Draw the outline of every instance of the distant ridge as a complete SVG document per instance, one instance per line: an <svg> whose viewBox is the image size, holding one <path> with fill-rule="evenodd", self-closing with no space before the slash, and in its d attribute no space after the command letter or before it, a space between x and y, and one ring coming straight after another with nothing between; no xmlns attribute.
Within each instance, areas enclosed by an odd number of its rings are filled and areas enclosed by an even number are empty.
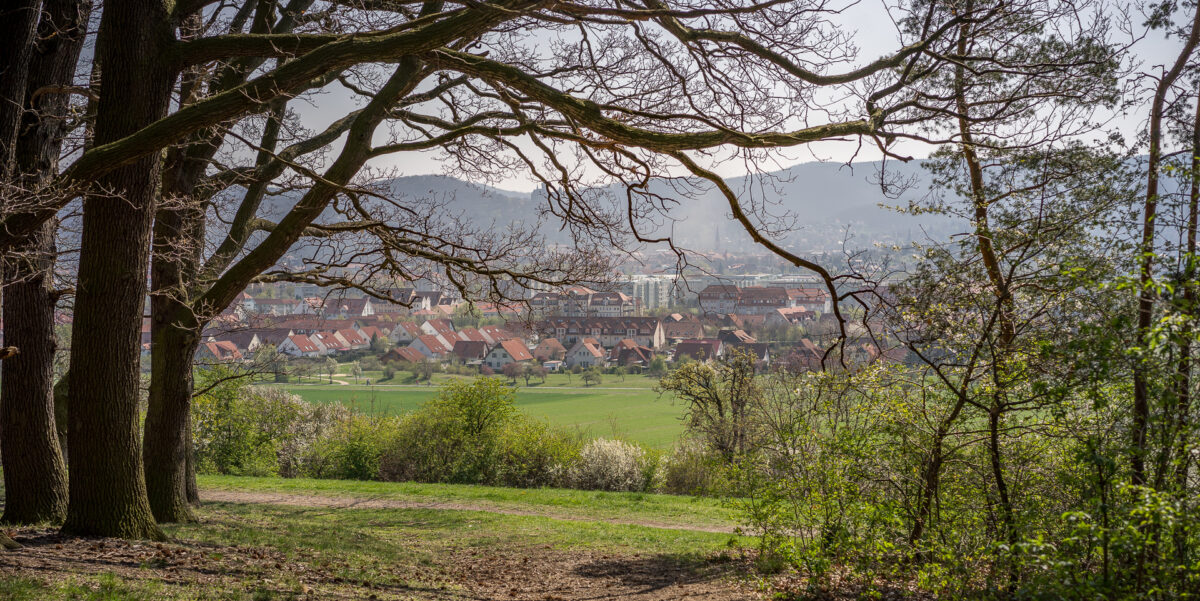
<svg viewBox="0 0 1200 601"><path fill-rule="evenodd" d="M790 213L797 229L780 242L804 251L840 250L849 230L851 248L868 248L877 242L892 244L943 237L966 226L944 216L903 214L880 206L904 206L928 193L921 160L908 163L888 162L888 174L917 182L897 199L886 197L878 183L881 162L858 163L850 167L840 163L809 162L761 175L730 178L727 182L741 198L752 199L775 216ZM478 227L528 226L541 222L541 230L549 242L568 242L554 217L540 215L548 205L543 190L522 193L476 184L445 175L418 175L393 178L387 184L394 199L432 200L444 205L444 209L469 219ZM667 180L652 182L651 192L680 201L671 211L674 222L659 223L659 229L647 232L660 234L670 227L678 244L700 252L725 252L748 248L753 242L731 217L724 197L710 189L691 198L681 198ZM298 200L298 193L270 198L264 205L267 218L278 219ZM609 188L610 199L623 199L623 190ZM322 218L337 219L331 210Z"/></svg>

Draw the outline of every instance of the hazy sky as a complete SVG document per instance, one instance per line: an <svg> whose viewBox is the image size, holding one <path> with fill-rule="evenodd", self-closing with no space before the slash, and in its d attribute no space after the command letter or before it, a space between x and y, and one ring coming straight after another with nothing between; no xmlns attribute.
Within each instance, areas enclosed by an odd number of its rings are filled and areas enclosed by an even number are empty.
<svg viewBox="0 0 1200 601"><path fill-rule="evenodd" d="M864 63L896 50L898 45L895 29L887 15L883 0L862 0L849 6L838 19L843 26L854 32L860 49L859 62ZM779 166L784 167L803 162L820 161L846 162L858 148L857 161L871 161L880 159L879 152L866 144L860 148L856 141L817 143L784 151ZM1162 65L1173 61L1179 45L1177 40L1167 40L1159 33L1153 32L1132 46L1141 63L1139 71L1145 73L1160 73ZM377 166L394 168L399 175L441 174L445 172L437 151L417 153L412 152L384 157L372 163ZM330 88L334 92L321 96L316 104L297 107L308 127L322 127L333 119L343 115L352 102L336 85ZM498 183L498 187L527 193L538 185L523 173L515 173ZM1141 110L1129 117L1117 120L1112 124L1131 137L1144 125ZM729 161L713 167L722 175L728 177L745 174L745 165L739 161ZM911 144L898 148L900 153L920 157L926 156L928 149Z"/></svg>

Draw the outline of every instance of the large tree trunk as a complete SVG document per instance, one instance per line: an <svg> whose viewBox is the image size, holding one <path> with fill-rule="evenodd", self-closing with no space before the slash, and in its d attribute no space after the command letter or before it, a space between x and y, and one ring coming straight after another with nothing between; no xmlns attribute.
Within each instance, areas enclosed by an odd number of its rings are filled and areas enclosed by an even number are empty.
<svg viewBox="0 0 1200 601"><path fill-rule="evenodd" d="M156 519L160 522L184 522L193 521L188 494L188 456L190 452L190 413L193 373L192 361L200 337L196 331L180 328L173 322L162 323L158 320L165 312L156 309L152 325L152 380L145 429L143 458L150 504ZM152 302L156 304L165 300L155 297Z"/></svg>
<svg viewBox="0 0 1200 601"><path fill-rule="evenodd" d="M162 539L163 534L154 521L147 497L139 438L140 330L145 301L151 225L160 178L160 154L154 153L116 169L98 180L93 192L85 197L69 388L70 501L64 533ZM166 5L156 0L109 0L105 5L97 41L97 57L104 71L95 129L96 146L111 142L133 133L166 115L174 73L168 61L173 34Z"/></svg>
<svg viewBox="0 0 1200 601"><path fill-rule="evenodd" d="M0 56L4 57L0 65L0 174L7 179L15 152L16 133L26 93L29 63L40 6L40 0L7 0L0 10Z"/></svg>
<svg viewBox="0 0 1200 601"><path fill-rule="evenodd" d="M3 522L10 523L58 522L65 516L67 501L66 469L56 435L53 400L54 318L55 299L51 286L50 268L53 264L54 223L47 223L39 233L37 242L25 247L28 254L6 260L3 271L6 283L3 308L4 344L20 348L20 354L3 362L0 384L0 455L3 459L3 472L6 494Z"/></svg>
<svg viewBox="0 0 1200 601"><path fill-rule="evenodd" d="M52 290L55 224L49 221L23 251L25 256L15 256L6 264L2 278L8 283L4 309L6 343L21 348L22 354L3 364L3 382L0 386L0 431L7 499L3 521L13 523L30 523L62 520L67 507L67 478L56 413L52 370L55 350L54 321L55 294ZM68 97L61 94L44 94L32 99L34 92L48 86L70 86L84 39L91 4L77 0L46 0L31 53L24 104L28 110L23 113L15 144L13 180L32 192L38 190L55 175L65 127Z"/></svg>
<svg viewBox="0 0 1200 601"><path fill-rule="evenodd" d="M191 452L190 408L193 385L193 359L206 318L198 317L189 305L197 280L205 236L204 200L194 197L195 188L219 145L219 138L210 137L170 151L164 171L163 196L174 205L158 211L153 234L151 317L152 353L151 381L144 435L144 464L151 507L158 522L186 522L194 520L189 506L198 500L190 458ZM194 80L186 72L181 79L181 97L194 96Z"/></svg>

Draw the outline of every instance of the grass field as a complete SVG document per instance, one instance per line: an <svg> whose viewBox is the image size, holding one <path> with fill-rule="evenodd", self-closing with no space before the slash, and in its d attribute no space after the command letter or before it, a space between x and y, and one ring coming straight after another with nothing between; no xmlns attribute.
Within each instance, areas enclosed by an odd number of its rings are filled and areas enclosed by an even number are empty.
<svg viewBox="0 0 1200 601"><path fill-rule="evenodd" d="M208 599L230 601L305 601L321 599L424 600L500 599L574 601L614 599L657 601L687 597L718 601L758 597L741 579L748 574L744 552L754 541L734 534L675 529L672 525L733 524L715 500L655 495L554 490L529 491L481 487L219 477L200 477L201 498L221 490L230 500L206 503L198 510L199 523L166 525L171 543L61 537L51 528L17 528L14 535L26 548L0 555L0 600L160 601ZM358 507L373 499L403 500L422 504L403 508ZM298 502L297 499L343 498L349 505L334 508ZM267 495L281 491L298 493L285 502ZM483 504L471 509L444 507L453 502ZM612 523L609 517L618 516L627 523ZM524 511L516 515L501 509Z"/></svg>
<svg viewBox="0 0 1200 601"><path fill-rule="evenodd" d="M654 447L665 448L671 446L683 430L681 419L683 408L668 396L661 397L651 389L655 380L640 376L627 376L624 382L610 376L599 386L583 387L579 377L575 376L571 383L562 375L548 377L546 385L520 386L517 391L517 406L529 415L568 428L578 428L588 436L619 437ZM417 385L380 385L374 386L299 384L285 387L311 403L341 402L358 410L376 414L395 415L411 411L437 394L437 384L450 378L442 375L431 386Z"/></svg>
<svg viewBox="0 0 1200 601"><path fill-rule="evenodd" d="M212 475L198 475L198 487L204 490L237 491L315 495L364 499L445 504L466 504L477 508L501 511L510 510L531 510L552 517L568 517L572 519L623 520L633 519L652 522L665 527L726 527L734 524L736 517L720 500L708 497L545 488L515 488L469 485L310 479L301 478L243 477Z"/></svg>

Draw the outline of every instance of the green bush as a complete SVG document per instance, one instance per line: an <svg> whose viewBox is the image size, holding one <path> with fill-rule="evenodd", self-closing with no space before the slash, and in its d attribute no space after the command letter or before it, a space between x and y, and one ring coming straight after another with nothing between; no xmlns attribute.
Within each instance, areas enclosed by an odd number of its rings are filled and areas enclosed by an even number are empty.
<svg viewBox="0 0 1200 601"><path fill-rule="evenodd" d="M384 480L488 484L521 487L562 486L566 482L565 474L577 460L582 443L578 435L529 418L515 410L515 390L497 378L483 377L470 381L455 381L445 385L440 395L418 410L400 419L394 439L382 456L380 475Z"/></svg>
<svg viewBox="0 0 1200 601"><path fill-rule="evenodd" d="M242 380L234 379L213 388L193 400L193 442L198 471L237 475L278 475L277 450L290 424L297 420L301 408L287 399L258 397ZM200 378L202 387L206 380L223 378L227 368L221 366L205 371Z"/></svg>
<svg viewBox="0 0 1200 601"><path fill-rule="evenodd" d="M565 430L555 428L542 421L535 421L523 416L510 424L501 435L499 454L497 458L495 484L517 487L534 487L561 486L567 469L577 461L583 443L580 437Z"/></svg>
<svg viewBox="0 0 1200 601"><path fill-rule="evenodd" d="M443 386L439 395L416 411L401 418L395 442L386 451L382 460L382 478L389 480L412 480L428 482L479 483L495 479L495 466L502 433L516 417L514 389L503 384L499 379L483 377L470 381L454 380Z"/></svg>
<svg viewBox="0 0 1200 601"><path fill-rule="evenodd" d="M227 380L194 400L192 412L194 453L198 472L242 475L294 477L313 473L314 448L339 421L350 418L350 412L338 404L316 405L306 403L296 396L274 387L247 386L242 379ZM202 379L222 377L222 367L202 375Z"/></svg>
<svg viewBox="0 0 1200 601"><path fill-rule="evenodd" d="M199 471L238 475L271 475L345 479L436 482L531 487L559 486L611 490L658 490L670 477L671 462L660 453L627 442L600 440L586 443L583 434L529 418L515 409L515 390L498 378L481 377L471 381L457 380L444 384L439 395L414 412L402 416L372 417L356 413L339 404L307 404L296 396L272 387L246 386L233 379L196 398L193 417Z"/></svg>
<svg viewBox="0 0 1200 601"><path fill-rule="evenodd" d="M373 417L350 414L327 433L314 447L309 471L313 477L324 478L368 480L380 479L381 458L386 449L392 446L396 433L395 418Z"/></svg>
<svg viewBox="0 0 1200 601"><path fill-rule="evenodd" d="M715 492L717 478L716 473L720 471L720 458L706 451L703 445L693 440L685 440L675 447L671 453L663 458L660 491L671 494L679 494L694 495L711 494Z"/></svg>

